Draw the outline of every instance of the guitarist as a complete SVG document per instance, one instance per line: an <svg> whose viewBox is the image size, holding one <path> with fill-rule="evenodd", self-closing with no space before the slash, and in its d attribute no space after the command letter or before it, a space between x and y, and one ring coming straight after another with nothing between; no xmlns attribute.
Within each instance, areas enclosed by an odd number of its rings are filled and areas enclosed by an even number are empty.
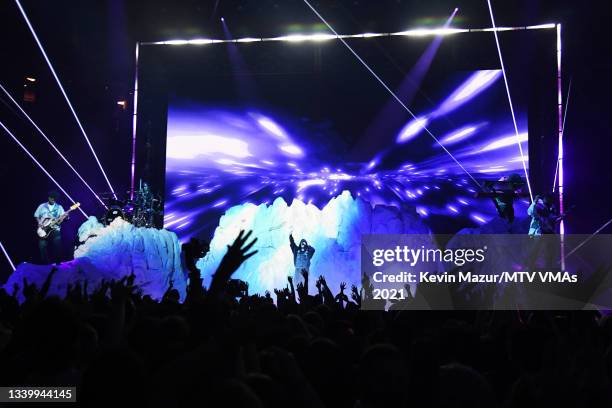
<svg viewBox="0 0 612 408"><path fill-rule="evenodd" d="M529 233L530 236L537 236L545 234L555 234L557 225L563 217L559 214L554 202L553 194L545 194L543 195L537 195L528 209L528 215L532 218Z"/></svg>
<svg viewBox="0 0 612 408"><path fill-rule="evenodd" d="M39 246L41 262L47 264L59 261L61 257L62 245L60 226L59 224L53 226L49 235L45 238L39 238L38 245ZM50 191L48 194L48 201L39 205L34 214L34 216L39 226L46 219L56 219L60 217L65 213L64 209L57 201L59 197L59 193L56 191ZM51 249L52 255L50 258L49 254L49 249Z"/></svg>
<svg viewBox="0 0 612 408"><path fill-rule="evenodd" d="M554 195L550 193L540 195L536 195L528 210L528 214L531 218L529 232L529 236L534 239L534 246L529 256L528 267L530 271L536 270L536 263L540 256L541 252L544 252L544 267L557 268L560 255L558 251L560 243L557 235L557 226L560 221L565 215L560 215L554 202Z"/></svg>

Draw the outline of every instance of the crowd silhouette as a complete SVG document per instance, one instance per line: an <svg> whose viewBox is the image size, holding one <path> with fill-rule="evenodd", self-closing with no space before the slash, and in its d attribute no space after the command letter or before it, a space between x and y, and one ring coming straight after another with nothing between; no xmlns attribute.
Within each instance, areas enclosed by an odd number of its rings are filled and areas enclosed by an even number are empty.
<svg viewBox="0 0 612 408"><path fill-rule="evenodd" d="M323 276L334 271L302 271L304 283L288 278L287 287L260 295L235 290L231 276L254 253L251 233L242 232L229 247L209 286L204 288L195 260L207 250L194 239L184 250L190 280L184 302L172 283L160 301L152 299L134 284L134 275L90 287L86 281L69 286L63 299L47 295L54 270L40 288L26 281L11 293L0 289L0 386L77 386L77 406L195 407L332 407L336 408L417 407L612 407L612 323L607 316L594 312L492 312L486 311L428 312L404 310L360 311L361 301L371 296L371 285L365 281L361 288L341 284L335 295ZM317 272L316 293L308 293L308 280ZM25 300L18 303L19 290Z"/></svg>

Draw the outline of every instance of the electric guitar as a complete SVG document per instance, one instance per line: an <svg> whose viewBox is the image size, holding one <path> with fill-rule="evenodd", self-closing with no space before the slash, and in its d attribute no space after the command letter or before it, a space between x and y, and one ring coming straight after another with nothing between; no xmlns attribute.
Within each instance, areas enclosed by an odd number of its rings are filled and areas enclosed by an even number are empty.
<svg viewBox="0 0 612 408"><path fill-rule="evenodd" d="M71 211L73 211L80 207L80 203L77 202L68 209L65 213L60 216L56 218L50 217L46 217L41 220L38 225L37 229L37 233L38 237L42 239L46 239L50 234L55 226L60 225L64 221Z"/></svg>
<svg viewBox="0 0 612 408"><path fill-rule="evenodd" d="M566 218L568 214L572 212L575 207L573 204L569 209L562 214L548 214L546 215L536 212L534 217L538 220L540 224L540 228L543 233L554 234L559 223Z"/></svg>

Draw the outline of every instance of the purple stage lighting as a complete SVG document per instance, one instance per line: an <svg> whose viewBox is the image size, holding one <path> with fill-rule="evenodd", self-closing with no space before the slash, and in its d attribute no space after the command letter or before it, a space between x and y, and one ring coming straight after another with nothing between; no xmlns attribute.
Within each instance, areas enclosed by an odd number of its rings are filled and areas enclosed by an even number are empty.
<svg viewBox="0 0 612 408"><path fill-rule="evenodd" d="M279 149L287 153L292 156L301 157L305 154L304 153L301 148L293 144L281 144L280 146L279 144Z"/></svg>
<svg viewBox="0 0 612 408"><path fill-rule="evenodd" d="M405 143L415 137L424 130L424 127L428 126L429 120L427 117L422 117L420 118L416 118L409 122L399 133L397 139L397 143Z"/></svg>
<svg viewBox="0 0 612 408"><path fill-rule="evenodd" d="M484 224L488 222L489 222L490 219L487 217L479 213L472 213L469 217L479 224Z"/></svg>
<svg viewBox="0 0 612 408"><path fill-rule="evenodd" d="M497 216L489 201L466 199L477 191L468 185L472 173L483 179L496 179L520 168L521 158L514 148L518 137L509 135L510 123L506 114L502 120L496 107L488 107L478 95L503 95L499 71L469 73L455 92L432 103L431 107L405 122L404 112L400 111L400 123L379 130L377 136L387 142L355 152L353 143L363 130L349 126L329 108L317 115L307 110L297 115L296 110L287 108L287 95L280 91L273 95L258 93L247 103L222 91L235 86L237 96L241 88L236 81L223 83L217 96L209 94L198 104L192 104L199 97L194 92L177 95L174 103L169 103L167 180L168 191L181 187L181 191L167 194L166 208L174 216L166 222L179 221L172 225L181 238L198 233L207 234L216 227L219 219L226 211L237 211L241 206L250 211L253 205L270 204L280 197L289 205L296 199L322 208L345 190L372 205L405 206L413 208L432 225L440 225L440 219L470 226L487 222ZM294 42L354 38L359 36L340 35L334 34L301 35L256 39L261 42L283 40ZM200 147L200 143L209 145L208 135L243 142L243 146L223 153ZM250 65L240 70L240 77L252 80L261 90L269 88L268 80L250 73ZM427 130L427 126L444 136L433 145L420 137ZM443 35L458 31L436 29L428 31L411 30L408 35ZM240 51L246 50L231 36L224 40L209 40ZM394 87L397 92L392 103L397 107L411 103ZM174 110L191 109L190 114L178 119ZM430 95L438 95L447 89L448 81ZM526 138L526 121L519 128L523 130L518 139ZM355 55L375 78L384 85L359 56ZM448 109L449 118L439 116L441 109ZM384 95L377 109L391 100ZM310 78L306 74L301 80L301 85ZM196 44L191 39L179 44ZM452 155L445 147L452 147Z"/></svg>
<svg viewBox="0 0 612 408"><path fill-rule="evenodd" d="M168 139L167 157L175 159L188 159L195 158L199 156L214 156L221 154L237 158L245 158L253 156L249 151L248 143L243 140L220 136L212 135L204 135L200 137L176 136ZM226 159L216 159L219 160L228 160Z"/></svg>
<svg viewBox="0 0 612 408"><path fill-rule="evenodd" d="M285 130L271 119L261 115L253 114L253 116L257 118L257 123L263 128L271 134L282 140L286 140L288 138Z"/></svg>
<svg viewBox="0 0 612 408"><path fill-rule="evenodd" d="M483 147L479 150L474 153L477 154L499 149L517 144L521 145L528 141L528 133L520 133L522 134L508 136L500 138L489 143Z"/></svg>
<svg viewBox="0 0 612 408"><path fill-rule="evenodd" d="M411 104L418 92L421 88L425 77L430 68L433 61L442 42L443 36L441 34L435 36L431 42L399 86L396 90L396 95L407 105ZM370 124L361 141L364 150L371 150L373 142L383 145L389 142L379 136L387 132L387 130L401 125L405 121L402 107L394 100L392 99L387 102L374 121ZM444 29L449 27L457 11L454 11L444 24ZM413 132L418 133L423 129L415 129Z"/></svg>
<svg viewBox="0 0 612 408"><path fill-rule="evenodd" d="M476 124L462 127L446 135L440 139L440 144L434 143L432 147L439 147L441 143L441 145L449 146L463 141L476 133L484 124Z"/></svg>
<svg viewBox="0 0 612 408"><path fill-rule="evenodd" d="M414 160L390 166L389 157L383 150L367 163L354 163L346 160L345 151L332 152L333 161L325 161L316 155L294 157L279 148L278 132L270 132L270 126L262 126L261 119L265 117L265 124L274 123L283 130L287 142L303 151L318 141L301 118L283 115L283 126L272 112L255 114L240 107L230 111L204 105L184 104L179 100L170 102L168 122L167 173L166 227L176 230L181 240L203 227L205 219L213 219L229 208L239 205L269 203L282 196L289 205L294 199L322 208L333 198L345 191L374 205L402 205L402 201L419 207L418 213L429 220L441 217L452 217L456 223L480 223L468 215L475 210L486 219L492 218L494 209L481 201L462 198L476 191L467 186L467 177L459 177L460 172L447 156L431 148L432 158L424 161ZM503 158L516 158L516 152L506 152L504 137L494 139L482 132L472 134L469 144L462 145L461 139L456 142L471 171L493 176L510 171L512 167L496 166ZM231 145L231 149L219 151L218 145ZM475 152L488 146L486 153L476 155ZM494 121L488 125L495 128L501 124ZM443 176L436 175L442 170L446 171ZM478 127L478 123L463 127ZM438 203L442 200L447 203L442 206ZM317 129L319 123L311 123Z"/></svg>
<svg viewBox="0 0 612 408"><path fill-rule="evenodd" d="M366 167L366 171L369 171L375 168L380 162L381 158L379 157L375 157L368 163Z"/></svg>
<svg viewBox="0 0 612 408"><path fill-rule="evenodd" d="M343 44L374 77L385 89L414 119L418 121L416 116L408 107L375 72L334 29L323 17L310 3L308 0L303 0L304 2L313 12ZM458 160L452 154L446 147L442 146L442 148L470 178L480 189L480 184ZM425 125L423 128L438 144L438 140L434 135Z"/></svg>
<svg viewBox="0 0 612 408"><path fill-rule="evenodd" d="M500 70L481 70L472 75L441 104L433 114L436 117L447 114L456 109L485 90L501 77L502 73Z"/></svg>

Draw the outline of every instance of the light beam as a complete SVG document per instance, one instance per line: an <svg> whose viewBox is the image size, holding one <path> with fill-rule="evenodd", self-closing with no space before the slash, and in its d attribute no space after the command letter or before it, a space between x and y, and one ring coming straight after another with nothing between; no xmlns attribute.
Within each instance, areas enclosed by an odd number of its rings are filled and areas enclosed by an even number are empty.
<svg viewBox="0 0 612 408"><path fill-rule="evenodd" d="M16 269L14 264L4 246L0 240L0 248L4 254L13 271Z"/></svg>
<svg viewBox="0 0 612 408"><path fill-rule="evenodd" d="M352 48L333 28L315 8L310 4L308 0L303 0L305 3L313 12L347 48L359 61L375 78L389 93L415 120L418 120L417 116L413 113L393 91L369 66ZM440 146L457 164L472 180L479 188L483 188L480 184L456 158L452 154L429 130L424 124L423 128ZM458 10L456 8L449 19L452 19Z"/></svg>
<svg viewBox="0 0 612 408"><path fill-rule="evenodd" d="M593 233L584 240L571 251L563 257L561 259L562 262L564 262L566 258L573 254L574 253L583 246L594 237L598 234L609 225L612 224L612 219L610 219Z"/></svg>
<svg viewBox="0 0 612 408"><path fill-rule="evenodd" d="M0 88L29 121L37 130L41 135L49 144L60 157L85 185L102 205L106 208L108 207L106 205L91 187L83 178L67 159L59 150L40 128L31 118L19 104L0 83Z"/></svg>
<svg viewBox="0 0 612 408"><path fill-rule="evenodd" d="M51 63L28 17L19 0L15 0L15 1L29 28L43 56L67 103L71 112L75 119L81 132L85 139L111 191L114 197L117 198L113 188L107 176L83 127L80 120L67 95Z"/></svg>
<svg viewBox="0 0 612 408"><path fill-rule="evenodd" d="M24 151L53 182L66 196L72 203L72 204L76 204L76 202L64 189L51 175L44 167L28 150L16 137L5 125L1 120L0 122L0 126L4 129L7 134L13 138L13 139ZM88 218L87 214L83 211L81 207L78 207L79 211L83 214L85 218Z"/></svg>
<svg viewBox="0 0 612 408"><path fill-rule="evenodd" d="M496 28L492 7L491 0L487 0L494 35L499 57L505 86L510 107L516 138L522 160L522 164L525 174L531 201L533 201L533 196L525 159L519 135L518 127L515 115L508 82L502 55L498 36L498 32Z"/></svg>

